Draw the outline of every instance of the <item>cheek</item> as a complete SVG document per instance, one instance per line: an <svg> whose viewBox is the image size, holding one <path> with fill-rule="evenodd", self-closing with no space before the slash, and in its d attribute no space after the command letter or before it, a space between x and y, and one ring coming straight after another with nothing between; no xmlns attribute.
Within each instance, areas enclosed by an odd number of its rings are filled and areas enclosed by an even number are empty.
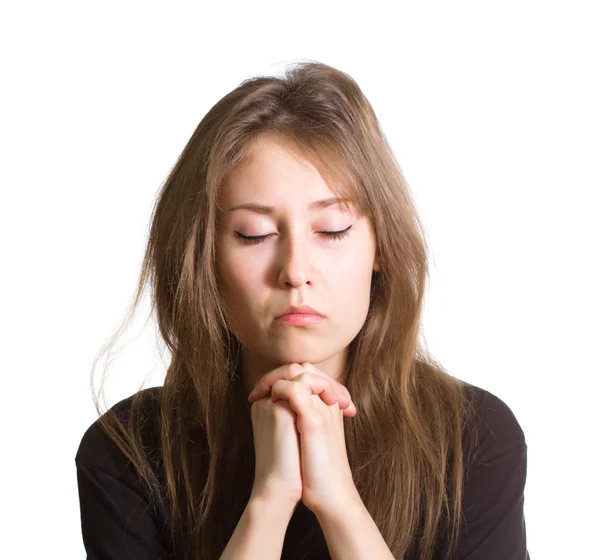
<svg viewBox="0 0 600 560"><path fill-rule="evenodd" d="M257 295L261 284L260 275L255 263L250 259L244 257L244 255L229 255L221 260L219 272L226 298L239 304L246 301L251 302L257 300Z"/></svg>
<svg viewBox="0 0 600 560"><path fill-rule="evenodd" d="M352 251L338 259L332 259L326 264L327 268L327 277L332 279L335 285L346 292L361 291L370 281L372 273L372 262L368 257L368 250L362 251Z"/></svg>

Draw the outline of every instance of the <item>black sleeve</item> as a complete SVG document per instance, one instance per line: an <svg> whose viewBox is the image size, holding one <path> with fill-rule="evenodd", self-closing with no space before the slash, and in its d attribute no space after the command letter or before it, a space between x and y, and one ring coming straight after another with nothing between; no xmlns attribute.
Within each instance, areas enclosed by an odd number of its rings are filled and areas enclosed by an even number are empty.
<svg viewBox="0 0 600 560"><path fill-rule="evenodd" d="M158 526L139 488L131 484L126 477L108 473L82 461L76 461L80 506L82 534L88 560L118 560L126 559L155 560L168 558L169 554Z"/></svg>
<svg viewBox="0 0 600 560"><path fill-rule="evenodd" d="M174 557L166 526L167 515L163 504L150 509L147 490L133 466L118 447L109 437L98 420L88 428L83 436L75 457L80 507L82 536L88 560L166 560ZM131 401L130 397L116 404L113 409L122 421L127 415ZM152 422L144 430L145 444L156 448L157 438ZM146 395L150 397L155 393L146 389Z"/></svg>
<svg viewBox="0 0 600 560"><path fill-rule="evenodd" d="M463 526L457 558L461 560L529 560L526 544L526 531L524 515L524 492L527 468L527 447L523 431L509 407L495 395L484 390L480 409L477 436L478 445L467 477L463 502Z"/></svg>

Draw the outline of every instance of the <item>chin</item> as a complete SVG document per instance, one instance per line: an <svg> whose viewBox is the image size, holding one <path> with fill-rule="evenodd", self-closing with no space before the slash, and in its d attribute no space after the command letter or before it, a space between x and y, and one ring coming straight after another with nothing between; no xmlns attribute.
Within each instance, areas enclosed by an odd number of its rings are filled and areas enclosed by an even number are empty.
<svg viewBox="0 0 600 560"><path fill-rule="evenodd" d="M280 348L276 358L280 365L287 364L308 362L318 367L319 363L325 362L335 356L336 352L321 351L315 350L314 345L312 347L308 347L304 350L300 347L296 347L293 349L287 350L284 348Z"/></svg>

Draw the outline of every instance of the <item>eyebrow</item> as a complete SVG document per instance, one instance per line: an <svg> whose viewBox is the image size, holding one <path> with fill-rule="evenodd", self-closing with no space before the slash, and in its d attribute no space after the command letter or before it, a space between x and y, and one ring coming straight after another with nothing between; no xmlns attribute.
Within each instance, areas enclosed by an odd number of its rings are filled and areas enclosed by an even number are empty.
<svg viewBox="0 0 600 560"><path fill-rule="evenodd" d="M310 210L323 209L336 205L348 205L352 200L348 198L333 197L312 202L309 206ZM275 210L273 207L262 205L255 203L245 203L233 207L228 210L229 213L240 209L244 209L256 212L260 214L272 214Z"/></svg>

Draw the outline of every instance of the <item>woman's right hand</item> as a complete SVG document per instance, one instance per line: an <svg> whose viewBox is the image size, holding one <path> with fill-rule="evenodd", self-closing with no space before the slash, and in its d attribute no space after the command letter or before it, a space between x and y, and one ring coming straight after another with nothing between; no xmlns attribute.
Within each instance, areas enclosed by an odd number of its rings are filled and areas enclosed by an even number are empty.
<svg viewBox="0 0 600 560"><path fill-rule="evenodd" d="M294 508L302 497L301 461L300 456L300 437L296 427L296 414L288 402L284 400L272 401L271 396L267 396L252 403L251 410L255 455L255 472L252 496L265 498L268 502L274 500L290 503Z"/></svg>
<svg viewBox="0 0 600 560"><path fill-rule="evenodd" d="M296 425L297 414L286 400L272 401L272 395L268 394L252 401L251 410L255 455L255 474L252 495L262 497L268 500L278 500L296 505L302 498L301 458L300 437ZM312 386L298 384L298 390L306 390L313 394L319 394L326 404L330 405L340 401L347 395L344 405L350 410L346 411L349 416L354 416L356 412L347 389L329 376L315 375ZM311 364L286 364L264 375L255 387L270 387L277 379L286 379L290 380L303 371L317 371Z"/></svg>

